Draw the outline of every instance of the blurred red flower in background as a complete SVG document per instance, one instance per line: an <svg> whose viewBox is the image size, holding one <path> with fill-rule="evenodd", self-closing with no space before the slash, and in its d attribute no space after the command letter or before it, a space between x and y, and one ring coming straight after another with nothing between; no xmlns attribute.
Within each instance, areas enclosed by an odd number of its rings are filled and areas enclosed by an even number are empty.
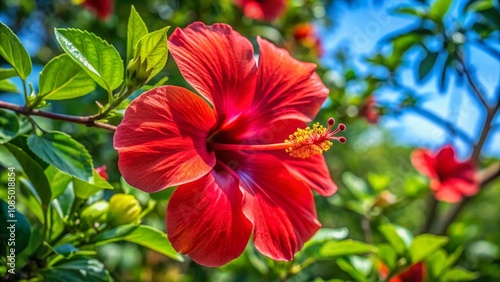
<svg viewBox="0 0 500 282"><path fill-rule="evenodd" d="M286 9L286 0L234 0L235 4L241 7L246 17L258 20L264 20L271 21L276 19L282 15Z"/></svg>
<svg viewBox="0 0 500 282"><path fill-rule="evenodd" d="M377 108L376 107L376 103L375 98L372 94L365 99L365 100L362 105L360 110L360 114L366 119L366 121L372 124L377 124L380 116L379 117L379 112Z"/></svg>
<svg viewBox="0 0 500 282"><path fill-rule="evenodd" d="M426 273L425 265L421 262L420 262L413 265L409 268L405 270L400 273L395 275L388 280L388 282L421 282L425 281L425 277ZM381 264L379 270L379 274L382 279L386 280L389 273L389 269L385 265Z"/></svg>
<svg viewBox="0 0 500 282"><path fill-rule="evenodd" d="M112 13L114 8L114 0L74 0L74 2L76 2L84 6L85 8L94 12L100 20L107 20Z"/></svg>
<svg viewBox="0 0 500 282"><path fill-rule="evenodd" d="M103 179L108 180L108 175L106 171L107 168L106 165L105 165L95 168L96 171Z"/></svg>
<svg viewBox="0 0 500 282"><path fill-rule="evenodd" d="M184 29L176 29L169 39L169 48L183 76L213 107L202 98L186 89L174 86L159 87L143 94L132 102L115 134L114 145L119 155L119 168L128 183L148 193L178 185L169 202L167 210L167 234L174 248L190 257L199 264L210 266L220 266L238 257L243 252L252 232L256 248L265 255L277 260L289 260L320 227L315 210L312 189L325 196L331 195L338 189L331 178L323 156L318 154L331 145L330 139L345 142L345 138L333 136L346 127L341 123L336 131L330 132L333 119L329 120L328 130L318 125L301 131L305 134L288 135L314 118L328 94L328 90L315 72L315 64L296 61L285 51L258 37L260 49L258 68L256 63L252 43L226 24L207 25L197 22ZM310 158L300 160L286 154L285 148L293 155ZM289 137L291 143L282 143Z"/></svg>
<svg viewBox="0 0 500 282"><path fill-rule="evenodd" d="M425 149L418 149L413 152L411 158L412 164L417 170L431 179L431 188L434 192L437 199L441 201L452 203L459 202L463 196L471 196L477 193L479 189L479 185L476 178L475 165L472 160L461 162L456 159L454 148L450 145L445 145L437 153L433 154Z"/></svg>
<svg viewBox="0 0 500 282"><path fill-rule="evenodd" d="M315 27L312 23L303 23L295 26L292 34L296 42L308 48L313 51L316 55L321 56L323 55L322 41L317 35Z"/></svg>

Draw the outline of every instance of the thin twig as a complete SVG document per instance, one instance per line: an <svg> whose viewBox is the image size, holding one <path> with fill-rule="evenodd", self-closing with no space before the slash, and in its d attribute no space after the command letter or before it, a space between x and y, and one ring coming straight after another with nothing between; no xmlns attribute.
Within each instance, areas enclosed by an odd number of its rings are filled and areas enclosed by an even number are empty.
<svg viewBox="0 0 500 282"><path fill-rule="evenodd" d="M460 64L462 69L459 71L465 74L465 75L476 96L483 105L484 107L489 108L487 101L486 101L483 93L484 93L480 88L478 84L475 82L470 73L467 67L462 53L458 51L456 54L457 60Z"/></svg>
<svg viewBox="0 0 500 282"><path fill-rule="evenodd" d="M35 109L31 109L11 103L0 101L0 108L8 109L27 116L39 116L47 118L52 119L70 122L85 125L89 127L96 127L112 131L116 131L116 126L111 125L104 123L96 121L93 117L89 116L74 116L62 114L47 112Z"/></svg>

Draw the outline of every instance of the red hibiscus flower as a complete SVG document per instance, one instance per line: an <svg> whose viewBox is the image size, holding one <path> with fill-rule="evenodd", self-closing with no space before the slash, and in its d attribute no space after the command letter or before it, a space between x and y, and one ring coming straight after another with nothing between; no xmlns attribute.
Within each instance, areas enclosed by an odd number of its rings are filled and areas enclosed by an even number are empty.
<svg viewBox="0 0 500 282"><path fill-rule="evenodd" d="M425 281L425 272L426 274L425 265L421 262L415 264L409 268L398 274L390 278L387 282L421 282ZM388 268L384 265L382 263L379 270L379 274L382 279L387 279L389 272Z"/></svg>
<svg viewBox="0 0 500 282"><path fill-rule="evenodd" d="M103 20L104 20L108 19L112 12L114 8L114 0L84 0L82 4L84 7L96 13L98 19Z"/></svg>
<svg viewBox="0 0 500 282"><path fill-rule="evenodd" d="M377 108L376 107L376 103L375 99L373 95L369 95L365 100L360 110L360 113L366 120L367 121L372 124L377 124L379 119L379 112Z"/></svg>
<svg viewBox="0 0 500 282"><path fill-rule="evenodd" d="M241 7L246 17L258 20L264 20L271 21L276 19L281 16L286 9L286 0L234 0L235 4Z"/></svg>
<svg viewBox="0 0 500 282"><path fill-rule="evenodd" d="M422 149L415 150L412 154L411 160L413 165L417 170L431 179L431 188L434 192L437 199L441 201L452 203L459 202L463 196L471 196L477 193L479 188L478 182L475 176L475 163L471 160L460 162L455 157L455 151L451 145L446 145L440 149L437 153L431 154L428 150Z"/></svg>
<svg viewBox="0 0 500 282"><path fill-rule="evenodd" d="M103 179L108 180L108 175L106 171L107 168L106 165L105 165L95 168L96 171Z"/></svg>
<svg viewBox="0 0 500 282"><path fill-rule="evenodd" d="M243 251L252 233L256 248L265 255L277 260L290 260L319 227L311 188L324 196L332 195L337 189L329 174L322 152L332 145L331 140L345 142L345 138L333 136L346 127L341 123L335 131L330 131L334 121L330 118L328 129L317 124L310 128L296 130L316 115L328 94L328 90L315 72L315 64L298 62L285 51L260 38L256 39L260 47L258 67L256 63L252 43L223 23L210 26L197 22L184 29L176 29L169 39L169 48L183 76L202 97L180 87L164 86L146 92L132 102L114 136L114 145L118 152L120 170L128 183L146 192L153 192L178 185L168 204L166 221L168 237L176 250L188 255L197 263L208 266L220 266L238 257Z"/></svg>
<svg viewBox="0 0 500 282"><path fill-rule="evenodd" d="M293 36L296 42L303 45L311 50L319 56L323 56L323 51L321 39L317 35L316 30L313 24L309 23L303 23L295 26L293 30Z"/></svg>

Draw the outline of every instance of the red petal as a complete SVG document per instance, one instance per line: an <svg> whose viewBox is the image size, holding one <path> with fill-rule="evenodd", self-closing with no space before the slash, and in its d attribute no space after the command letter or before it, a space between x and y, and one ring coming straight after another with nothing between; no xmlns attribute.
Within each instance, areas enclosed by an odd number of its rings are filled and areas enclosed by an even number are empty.
<svg viewBox="0 0 500 282"><path fill-rule="evenodd" d="M312 120L318 112L322 104L328 96L329 91L315 72L316 65L311 63L306 63L298 61L292 57L286 50L278 48L271 43L261 38L257 38L260 47L258 69L258 76L254 108L258 109L257 113L261 115L265 120L270 121L278 119L296 119L307 122Z"/></svg>
<svg viewBox="0 0 500 282"><path fill-rule="evenodd" d="M436 180L431 182L431 187L433 191L434 189L435 196L438 200L450 203L454 203L459 202L462 198L462 193L457 189L456 182L454 181L450 181L440 182Z"/></svg>
<svg viewBox="0 0 500 282"><path fill-rule="evenodd" d="M183 29L177 28L169 38L169 48L183 76L196 90L213 104L221 121L231 118L241 113L252 101L255 87L256 75L256 66L252 44L228 25L224 24L216 24L209 26L196 22Z"/></svg>
<svg viewBox="0 0 500 282"><path fill-rule="evenodd" d="M206 174L215 164L215 155L206 151L206 142L209 132L215 123L214 113L207 103L200 97L182 87L166 86L151 90L143 94L133 101L126 112L123 121L118 127L114 137L114 147L118 152L119 160L118 165L123 176L130 185L147 192L154 192L172 186L178 185L195 180Z"/></svg>
<svg viewBox="0 0 500 282"><path fill-rule="evenodd" d="M245 16L255 19L260 20L266 19L267 20L273 20L277 18L285 11L286 5L286 0L258 0L260 1L252 0L234 0L243 9Z"/></svg>
<svg viewBox="0 0 500 282"><path fill-rule="evenodd" d="M455 157L455 152L454 148L450 145L445 145L439 150L435 156L436 162L436 166L438 173L441 177L451 177L457 174L456 170L458 163Z"/></svg>
<svg viewBox="0 0 500 282"><path fill-rule="evenodd" d="M243 211L246 216L254 225L254 239L256 248L265 255L276 260L292 260L295 252L299 251L303 245L321 226L317 219L313 196L310 189L290 175L290 173L279 159L272 155L262 154L228 153L225 157L230 165L240 177L240 185L244 191L243 198Z"/></svg>
<svg viewBox="0 0 500 282"><path fill-rule="evenodd" d="M412 164L416 170L417 170L421 173L431 178L437 177L438 175L436 171L436 159L431 156L429 152L425 149L417 149L411 153L411 160Z"/></svg>
<svg viewBox="0 0 500 282"><path fill-rule="evenodd" d="M169 239L176 250L188 255L196 262L205 266L215 267L223 265L236 258L242 253L249 239L252 229L252 225L244 215L242 211L242 194L238 187L239 183L236 175L223 164L219 164L207 175L193 182L179 186L172 195L167 208L167 231Z"/></svg>

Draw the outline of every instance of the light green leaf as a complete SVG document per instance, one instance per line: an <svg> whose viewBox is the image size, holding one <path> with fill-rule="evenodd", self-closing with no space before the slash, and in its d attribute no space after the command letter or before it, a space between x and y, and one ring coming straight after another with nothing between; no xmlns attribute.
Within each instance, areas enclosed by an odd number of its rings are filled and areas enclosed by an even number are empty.
<svg viewBox="0 0 500 282"><path fill-rule="evenodd" d="M9 205L15 206L15 199L10 199L6 197L7 203L0 199L0 230L5 234L4 232L11 232L6 227L13 226L15 227L11 230L16 234L15 241L15 254L20 254L28 245L30 238L31 233L30 226L29 222L24 215L15 210L10 209ZM0 236L0 256L6 257L6 255L11 256L10 250L12 247L12 245L8 243L11 242L7 236Z"/></svg>
<svg viewBox="0 0 500 282"><path fill-rule="evenodd" d="M429 234L423 234L414 238L414 239L409 249L409 253L412 263L416 263L419 262L440 248L448 242L448 238Z"/></svg>
<svg viewBox="0 0 500 282"><path fill-rule="evenodd" d="M50 201L51 197L51 190L49 184L45 175L40 165L31 158L22 149L11 144L7 143L8 144L0 145L0 159L2 159L2 164L7 163L7 167L13 166L19 171L23 171L33 185L42 203L42 207L45 209Z"/></svg>
<svg viewBox="0 0 500 282"><path fill-rule="evenodd" d="M72 179L72 177L67 174L62 172L54 166L53 165L49 165L45 170L44 172L46 176L48 181L49 181L52 193L52 199L54 199L58 197L62 194L64 193Z"/></svg>
<svg viewBox="0 0 500 282"><path fill-rule="evenodd" d="M76 63L66 54L64 54L52 59L44 68L40 74L39 88L39 92L45 99L54 100L59 100L75 98L85 95L95 90L95 84L91 77Z"/></svg>
<svg viewBox="0 0 500 282"><path fill-rule="evenodd" d="M17 72L22 79L26 79L31 72L32 68L31 58L17 36L13 33L11 29L7 27L4 23L0 22L0 54Z"/></svg>
<svg viewBox="0 0 500 282"><path fill-rule="evenodd" d="M350 275L355 281L363 282L368 281L365 277L367 277L366 276L355 268L348 260L343 258L339 258L337 261L337 265L344 271Z"/></svg>
<svg viewBox="0 0 500 282"><path fill-rule="evenodd" d="M95 241L101 241L108 243L118 241L125 241L137 244L158 252L176 260L181 261L185 260L174 250L165 233L149 226L141 225L136 228L132 225L124 225L126 226L121 226L109 231L109 234L102 234L97 237ZM120 234L126 234L121 237Z"/></svg>
<svg viewBox="0 0 500 282"><path fill-rule="evenodd" d="M424 59L420 62L418 75L419 81L422 81L430 72L434 66L434 65L439 54L438 52L427 52L427 53Z"/></svg>
<svg viewBox="0 0 500 282"><path fill-rule="evenodd" d="M65 282L69 281L76 282L84 282L88 281L99 282L103 282L112 281L104 265L99 260L78 256L73 258L59 261L52 266L41 271L41 275L45 281L58 282Z"/></svg>
<svg viewBox="0 0 500 282"><path fill-rule="evenodd" d="M356 255L370 253L377 251L376 247L370 245L362 242L351 240L344 240L342 241L334 241L326 242L319 250L317 255L323 259L337 257L337 256Z"/></svg>
<svg viewBox="0 0 500 282"><path fill-rule="evenodd" d="M15 84L9 80L0 80L0 92L16 93L20 93L19 92Z"/></svg>
<svg viewBox="0 0 500 282"><path fill-rule="evenodd" d="M98 84L109 92L120 86L123 80L124 69L122 61L119 54L114 47L92 33L76 29L55 29L56 38L63 50L89 74Z"/></svg>
<svg viewBox="0 0 500 282"><path fill-rule="evenodd" d="M20 127L19 118L18 120L17 116L8 111L1 109L0 110L0 144L3 144L8 142L12 139L18 134Z"/></svg>
<svg viewBox="0 0 500 282"><path fill-rule="evenodd" d="M379 227L379 229L388 242L390 243L399 254L404 254L409 246L411 245L412 237L411 233L407 230L401 227L390 224L384 224Z"/></svg>
<svg viewBox="0 0 500 282"><path fill-rule="evenodd" d="M443 271L443 270L447 268L445 265L446 257L446 252L442 250L438 250L427 257L429 258L426 259L426 263L428 274L429 276L437 280L441 275Z"/></svg>
<svg viewBox="0 0 500 282"><path fill-rule="evenodd" d="M16 70L11 68L7 69L4 68L0 68L0 80L2 80L7 79L12 77L17 76L17 74Z"/></svg>
<svg viewBox="0 0 500 282"><path fill-rule="evenodd" d="M52 132L45 133L41 136L34 134L30 135L27 142L30 149L38 156L47 163L53 165L61 171L85 181L91 181L93 174L93 166L91 157L86 148L80 143L73 139L68 135L62 132L54 131Z"/></svg>
<svg viewBox="0 0 500 282"><path fill-rule="evenodd" d="M452 1L450 0L437 0L432 6L429 13L430 15L435 17L440 20L441 20L448 11L451 5Z"/></svg>
<svg viewBox="0 0 500 282"><path fill-rule="evenodd" d="M344 172L342 175L342 181L352 194L357 198L361 200L364 199L369 198L372 193L366 182L361 178L350 172Z"/></svg>
<svg viewBox="0 0 500 282"><path fill-rule="evenodd" d="M127 62L133 59L137 49L137 44L142 37L148 34L148 30L146 25L140 16L137 12L134 6L132 4L130 14L128 22L127 33Z"/></svg>
<svg viewBox="0 0 500 282"><path fill-rule="evenodd" d="M166 63L168 57L167 36L168 27L163 28L163 29L152 32L141 38L137 44L137 49L136 58L140 58L141 62L147 59L147 64L146 71L152 70L146 81L147 82L157 74L163 69Z"/></svg>
<svg viewBox="0 0 500 282"><path fill-rule="evenodd" d="M444 280L445 282L450 281L450 282L461 281L470 281L475 279L479 277L479 275L478 274L462 268L456 268L449 270L444 276Z"/></svg>
<svg viewBox="0 0 500 282"><path fill-rule="evenodd" d="M105 189L113 189L113 186L111 185L96 172L94 170L93 175L93 180L89 181L83 181L77 178L73 178L73 186L76 197L83 199L86 199L93 195L99 191Z"/></svg>
<svg viewBox="0 0 500 282"><path fill-rule="evenodd" d="M378 257L380 258L389 269L391 269L395 268L397 260L397 254L393 247L390 244L386 243L382 243L377 246L378 251L377 252Z"/></svg>
<svg viewBox="0 0 500 282"><path fill-rule="evenodd" d="M496 8L494 6L494 1L492 0L476 0L474 1L468 1L468 2L464 7L464 11L480 11L492 8Z"/></svg>

